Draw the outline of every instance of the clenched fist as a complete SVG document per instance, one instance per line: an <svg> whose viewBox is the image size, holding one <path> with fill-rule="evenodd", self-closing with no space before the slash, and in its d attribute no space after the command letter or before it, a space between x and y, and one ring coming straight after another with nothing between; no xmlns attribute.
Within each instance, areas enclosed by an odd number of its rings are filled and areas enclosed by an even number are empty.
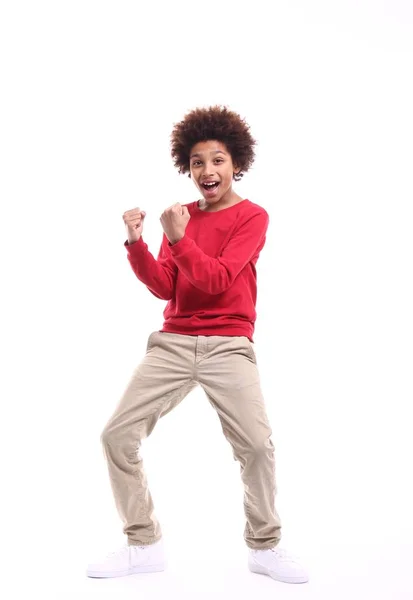
<svg viewBox="0 0 413 600"><path fill-rule="evenodd" d="M128 243L131 244L139 240L142 234L143 228L143 224L146 213L138 208L134 208L125 212L123 216L123 219L126 226L128 238Z"/></svg>
<svg viewBox="0 0 413 600"><path fill-rule="evenodd" d="M160 219L165 234L171 244L174 244L181 240L184 236L187 225L190 219L190 215L186 206L182 206L178 202L165 210Z"/></svg>

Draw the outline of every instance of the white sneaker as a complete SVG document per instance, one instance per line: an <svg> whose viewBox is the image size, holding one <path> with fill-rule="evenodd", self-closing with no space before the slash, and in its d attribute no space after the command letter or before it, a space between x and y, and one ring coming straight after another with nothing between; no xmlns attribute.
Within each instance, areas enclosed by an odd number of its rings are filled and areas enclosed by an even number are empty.
<svg viewBox="0 0 413 600"><path fill-rule="evenodd" d="M306 583L309 579L308 575L298 561L297 558L287 554L287 552L277 547L267 550L249 550L248 566L252 572L267 575L278 581L289 583Z"/></svg>
<svg viewBox="0 0 413 600"><path fill-rule="evenodd" d="M101 561L97 563L89 565L87 569L87 576L97 578L119 577L139 573L144 573L164 571L166 566L163 543L162 539L154 544L142 546L129 545L123 546L120 550L110 553Z"/></svg>

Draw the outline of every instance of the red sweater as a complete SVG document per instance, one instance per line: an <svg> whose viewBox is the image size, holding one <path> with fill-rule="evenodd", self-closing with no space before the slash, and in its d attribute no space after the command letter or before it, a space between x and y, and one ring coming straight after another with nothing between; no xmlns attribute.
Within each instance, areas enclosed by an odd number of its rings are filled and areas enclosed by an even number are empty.
<svg viewBox="0 0 413 600"><path fill-rule="evenodd" d="M154 296L169 301L163 313L164 319L163 332L192 335L247 336L252 343L256 317L257 278L255 265L265 242L269 219L267 212L261 207L246 199L233 206L214 212L201 211L196 201L186 205L191 216L184 237L172 246L164 234L157 261L149 251L147 245L142 238L132 244L124 243L128 259L137 278L144 283Z"/></svg>

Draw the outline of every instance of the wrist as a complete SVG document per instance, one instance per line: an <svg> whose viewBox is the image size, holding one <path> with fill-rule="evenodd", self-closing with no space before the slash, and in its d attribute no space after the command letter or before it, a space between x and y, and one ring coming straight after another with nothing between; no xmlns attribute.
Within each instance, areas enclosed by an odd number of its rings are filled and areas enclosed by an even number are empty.
<svg viewBox="0 0 413 600"><path fill-rule="evenodd" d="M169 239L169 243L172 245L173 245L179 242L184 236L183 235L179 236L172 237Z"/></svg>
<svg viewBox="0 0 413 600"><path fill-rule="evenodd" d="M141 236L136 239L129 239L128 237L128 245L131 245L137 242L141 239Z"/></svg>

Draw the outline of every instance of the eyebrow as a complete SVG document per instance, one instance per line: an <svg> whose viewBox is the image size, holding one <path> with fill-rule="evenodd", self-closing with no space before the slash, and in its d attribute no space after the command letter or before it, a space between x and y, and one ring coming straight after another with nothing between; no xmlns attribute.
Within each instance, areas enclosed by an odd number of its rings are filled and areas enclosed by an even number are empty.
<svg viewBox="0 0 413 600"><path fill-rule="evenodd" d="M190 158L197 157L201 157L202 155L198 153L195 153L191 155ZM216 153L221 153L225 155L226 153L220 150L215 150L217 151L213 151L213 153L218 154Z"/></svg>

